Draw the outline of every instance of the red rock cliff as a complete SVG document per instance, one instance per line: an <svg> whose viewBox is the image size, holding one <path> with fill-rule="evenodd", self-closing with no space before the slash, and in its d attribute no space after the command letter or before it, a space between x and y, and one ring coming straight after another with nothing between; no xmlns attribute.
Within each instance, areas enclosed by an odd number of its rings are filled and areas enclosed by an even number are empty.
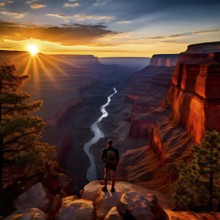
<svg viewBox="0 0 220 220"><path fill-rule="evenodd" d="M180 56L178 64L175 67L172 78L172 83L171 85L165 101L172 109L173 113L172 118L173 122L181 124L186 127L196 142L200 143L205 130L220 130L220 82L220 53L216 52L208 54L192 54L193 46L190 46L190 55L188 51ZM210 46L205 46L210 50Z"/></svg>

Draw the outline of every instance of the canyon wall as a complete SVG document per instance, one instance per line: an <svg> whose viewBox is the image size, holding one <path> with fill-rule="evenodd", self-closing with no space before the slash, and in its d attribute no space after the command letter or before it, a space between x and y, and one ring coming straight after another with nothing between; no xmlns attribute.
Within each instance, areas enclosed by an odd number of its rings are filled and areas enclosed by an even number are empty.
<svg viewBox="0 0 220 220"><path fill-rule="evenodd" d="M203 137L205 130L220 130L220 95L219 91L220 81L220 53L217 52L208 54L200 54L199 62L195 63L195 58L198 62L198 54L194 55L187 52L180 56L180 59L173 72L172 81L169 91L165 100L166 105L170 106L173 112L172 117L172 121L175 123L179 123L185 127L193 137L196 142L200 143Z"/></svg>
<svg viewBox="0 0 220 220"><path fill-rule="evenodd" d="M153 55L150 61L150 66L164 66L168 67L175 66L176 63L178 58L179 54L157 54Z"/></svg>
<svg viewBox="0 0 220 220"><path fill-rule="evenodd" d="M134 72L138 71L142 69L148 65L150 61L150 58L140 57L102 57L104 58L99 58L99 59L102 64L109 65L118 65L127 67L132 68Z"/></svg>
<svg viewBox="0 0 220 220"><path fill-rule="evenodd" d="M202 43L190 45L188 47L186 53L193 53L208 54L214 52L219 52L220 50L220 41L218 42L214 42Z"/></svg>
<svg viewBox="0 0 220 220"><path fill-rule="evenodd" d="M131 121L131 124L129 132L129 136L135 138L147 138L150 132L156 123L154 117L146 119L143 115L151 112L158 108L161 104L169 88L171 81L171 77L174 67L175 63L178 59L178 55L174 54L168 54L164 55L154 55L150 61L150 65L143 69L143 70L136 73L130 78L129 82L129 88L126 97L125 102L132 104L132 108L130 117Z"/></svg>
<svg viewBox="0 0 220 220"><path fill-rule="evenodd" d="M58 61L61 60L72 65L80 66L81 67L85 67L93 65L98 65L102 64L100 63L98 58L92 55L62 55L58 54L60 55L49 55L52 57L58 60Z"/></svg>

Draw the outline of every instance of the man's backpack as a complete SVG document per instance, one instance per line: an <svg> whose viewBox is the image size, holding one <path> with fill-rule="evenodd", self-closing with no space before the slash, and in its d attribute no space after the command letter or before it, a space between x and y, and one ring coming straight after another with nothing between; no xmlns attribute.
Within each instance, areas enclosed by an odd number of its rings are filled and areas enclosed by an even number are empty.
<svg viewBox="0 0 220 220"><path fill-rule="evenodd" d="M117 164L116 156L114 151L112 150L107 150L106 160L106 164L110 166L116 166Z"/></svg>

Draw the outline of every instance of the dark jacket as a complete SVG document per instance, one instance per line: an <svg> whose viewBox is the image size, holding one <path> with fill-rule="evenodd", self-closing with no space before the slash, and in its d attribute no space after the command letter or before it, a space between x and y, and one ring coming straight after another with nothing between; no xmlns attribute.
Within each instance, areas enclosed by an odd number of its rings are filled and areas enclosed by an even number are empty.
<svg viewBox="0 0 220 220"><path fill-rule="evenodd" d="M113 146L109 146L103 150L102 153L102 159L105 164L105 168L106 167L111 169L112 167L108 167L106 163L107 152L110 151L108 150L114 151L117 163L118 165L119 157L119 151L115 148ZM113 167L113 169L115 168L116 170L116 167Z"/></svg>

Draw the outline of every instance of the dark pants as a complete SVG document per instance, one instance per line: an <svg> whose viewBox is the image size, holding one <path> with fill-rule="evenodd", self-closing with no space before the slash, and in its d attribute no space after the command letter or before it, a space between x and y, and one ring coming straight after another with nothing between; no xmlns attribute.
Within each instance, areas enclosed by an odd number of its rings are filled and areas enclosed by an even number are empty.
<svg viewBox="0 0 220 220"><path fill-rule="evenodd" d="M115 185L115 173L116 167L113 169L112 169L105 167L104 172L104 184L106 188L108 183L108 178L109 172L111 172L112 186L113 189Z"/></svg>

